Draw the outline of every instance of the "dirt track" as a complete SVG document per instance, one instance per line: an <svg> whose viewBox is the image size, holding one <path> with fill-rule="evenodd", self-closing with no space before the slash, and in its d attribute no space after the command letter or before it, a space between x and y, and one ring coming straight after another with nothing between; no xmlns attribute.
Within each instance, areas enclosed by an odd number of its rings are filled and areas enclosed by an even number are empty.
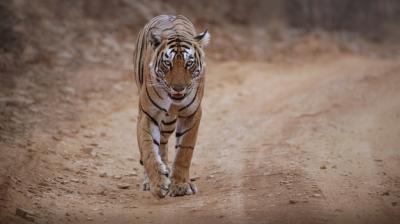
<svg viewBox="0 0 400 224"><path fill-rule="evenodd" d="M206 92L203 105L204 111L199 138L191 170L200 192L194 196L155 200L149 192L141 192L142 168L139 164L136 140L136 89L130 81L128 72L105 67L83 68L63 83L63 98L51 97L47 103L52 110L38 112L44 116L55 117L33 130L29 139L19 145L28 153L28 157L18 157L6 182L7 191L2 208L3 222L29 222L13 215L17 207L32 210L36 223L253 223L400 223L400 61L368 58L351 55L331 55L317 59L285 63L230 62L218 63L209 62ZM119 189L118 184L129 184L129 189Z"/></svg>

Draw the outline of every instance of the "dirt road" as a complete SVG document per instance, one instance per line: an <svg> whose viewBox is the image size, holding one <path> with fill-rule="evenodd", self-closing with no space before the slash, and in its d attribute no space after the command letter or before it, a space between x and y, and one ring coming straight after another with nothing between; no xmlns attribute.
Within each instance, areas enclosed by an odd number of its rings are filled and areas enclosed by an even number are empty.
<svg viewBox="0 0 400 224"><path fill-rule="evenodd" d="M17 156L9 166L8 178L2 183L4 196L1 205L2 223L31 223L15 215L16 208L26 209L36 223L330 223L400 223L400 60L366 58L352 55L332 55L316 59L285 63L230 62L216 63L209 62L206 91L203 105L204 111L197 147L195 151L191 173L200 191L194 196L155 200L149 192L141 192L142 168L139 164L136 140L136 89L129 79L129 71L104 66L82 68L47 90L59 93L48 97L44 107L38 107L31 119L47 118L30 131L29 139L20 140L19 147L27 156Z"/></svg>

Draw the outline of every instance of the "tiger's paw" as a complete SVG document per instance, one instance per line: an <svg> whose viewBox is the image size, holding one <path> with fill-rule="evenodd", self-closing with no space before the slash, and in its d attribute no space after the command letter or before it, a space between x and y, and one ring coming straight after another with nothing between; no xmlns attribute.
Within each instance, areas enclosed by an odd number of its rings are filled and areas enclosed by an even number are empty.
<svg viewBox="0 0 400 224"><path fill-rule="evenodd" d="M142 189L144 191L150 191L150 184L148 175L144 171L144 176L143 180ZM166 169L164 171L163 175L164 175L168 177L170 176L170 168L167 166L165 166Z"/></svg>
<svg viewBox="0 0 400 224"><path fill-rule="evenodd" d="M147 175L145 175L145 180L143 184L143 190L148 190L152 193L154 197L159 198L163 198L168 194L171 181L170 182L169 175L169 170L165 164L157 164L157 166L153 169L149 169L146 171ZM146 181L146 176L148 177Z"/></svg>
<svg viewBox="0 0 400 224"><path fill-rule="evenodd" d="M153 181L150 177L149 180L149 189L152 194L157 198L163 198L168 194L171 182L167 175L163 174L159 174L157 178L152 178L154 179Z"/></svg>
<svg viewBox="0 0 400 224"><path fill-rule="evenodd" d="M196 186L194 183L188 182L175 183L173 182L170 187L169 191L169 195L172 197L183 196L188 195L192 195L197 193L198 191Z"/></svg>

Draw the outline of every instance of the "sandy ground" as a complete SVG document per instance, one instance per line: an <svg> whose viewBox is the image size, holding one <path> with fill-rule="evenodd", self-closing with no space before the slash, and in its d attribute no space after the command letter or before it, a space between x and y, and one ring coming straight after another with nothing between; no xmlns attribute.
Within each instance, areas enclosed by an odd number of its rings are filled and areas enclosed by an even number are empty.
<svg viewBox="0 0 400 224"><path fill-rule="evenodd" d="M105 66L83 67L48 86L46 101L40 104L30 103L31 114L20 117L20 123L35 119L39 124L27 130L30 137L16 140L16 146L2 145L3 150L14 157L3 154L1 160L5 177L1 180L0 223L142 223L400 223L400 60L370 58L346 54L340 54L286 63L271 63L230 61L221 63L209 62L205 97L203 102L204 114L190 174L199 188L198 195L157 200L148 192L141 191L142 168L139 164L136 137L137 96L135 88L129 77L129 71ZM30 82L18 82L17 89L25 88ZM27 211L23 215L15 216L17 207Z"/></svg>

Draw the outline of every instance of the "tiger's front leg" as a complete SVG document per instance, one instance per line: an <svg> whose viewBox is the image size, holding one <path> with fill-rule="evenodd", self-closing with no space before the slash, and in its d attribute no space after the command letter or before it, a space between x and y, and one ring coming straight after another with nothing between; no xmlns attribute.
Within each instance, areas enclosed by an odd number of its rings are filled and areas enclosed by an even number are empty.
<svg viewBox="0 0 400 224"><path fill-rule="evenodd" d="M143 164L148 180L149 188L153 195L159 198L163 198L167 195L170 185L169 172L166 165L161 159L159 150L160 144L160 128L156 120L150 115L146 112L141 110L140 112L137 131L138 135L138 141L141 154L141 160Z"/></svg>
<svg viewBox="0 0 400 224"><path fill-rule="evenodd" d="M178 117L178 122L176 134L176 153L172 168L171 180L170 193L171 196L178 196L191 195L196 193L197 189L194 183L191 183L189 175L189 171L192 157L197 137L201 116L201 110L200 105L198 109L193 115L186 117Z"/></svg>

